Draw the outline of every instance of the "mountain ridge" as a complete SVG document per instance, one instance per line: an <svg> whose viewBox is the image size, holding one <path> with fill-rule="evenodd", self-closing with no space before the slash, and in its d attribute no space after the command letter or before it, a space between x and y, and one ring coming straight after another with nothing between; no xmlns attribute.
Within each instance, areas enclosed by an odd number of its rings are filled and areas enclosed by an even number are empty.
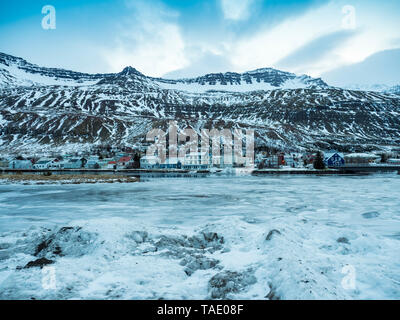
<svg viewBox="0 0 400 320"><path fill-rule="evenodd" d="M41 84L50 85L49 81L40 82L40 79L33 79L30 77L23 79L21 74L14 75L16 68L30 74L38 75L55 79L53 85L57 85L57 80L69 81L69 83L60 81L59 85L91 85L98 84L98 81L104 81L121 76L134 76L146 78L165 89L174 89L181 90L182 88L174 88L170 85L182 84L187 85L186 90L190 91L190 85L195 84L207 87L203 91L215 89L225 91L236 91L234 85L241 85L243 81L248 85L255 82L259 85L255 88L248 87L249 91L262 89L269 90L282 87L287 80L297 80L297 85L293 83L291 88L303 88L311 86L327 87L328 86L321 78L315 79L305 75L298 76L294 74L271 68L263 68L241 73L230 72L222 73L213 73L193 78L175 79L177 80L152 77L144 75L132 66L128 66L118 73L100 73L92 74L79 72L58 68L39 67L38 65L32 64L21 58L8 55L4 53L0 53L0 66L3 65L3 77L0 76L0 83L8 85L28 85ZM12 77L19 77L26 82L13 83ZM217 86L218 84L225 87L214 88L211 86ZM4 71L9 73L4 75ZM4 81L7 77L9 81Z"/></svg>
<svg viewBox="0 0 400 320"><path fill-rule="evenodd" d="M201 85L199 78L192 83L184 82L164 83L156 78L147 77L131 66L116 74L97 74L90 77L79 72L80 77L67 72L37 67L32 69L29 63L23 65L35 74L42 83L35 83L36 78L25 79L26 73L8 74L10 66L1 63L5 56L0 56L0 77L11 77L11 83L4 82L0 90L0 153L49 151L53 150L72 151L90 148L94 144L106 144L144 147L149 143L145 141L146 133L155 128L167 130L169 121L176 120L180 129L191 127L198 133L204 128L222 129L226 128L255 129L256 147L283 150L310 150L335 148L341 151L400 150L400 96L393 93L367 92L358 90L350 90L311 83L292 87L287 85L289 81L294 81L293 74L266 68L252 74L261 84L271 89L245 91L251 84L242 82L244 74L228 73L222 75L241 82L230 85L245 88L241 91L218 90L225 78L210 76L207 84ZM188 90L186 86L203 87L205 90Z"/></svg>

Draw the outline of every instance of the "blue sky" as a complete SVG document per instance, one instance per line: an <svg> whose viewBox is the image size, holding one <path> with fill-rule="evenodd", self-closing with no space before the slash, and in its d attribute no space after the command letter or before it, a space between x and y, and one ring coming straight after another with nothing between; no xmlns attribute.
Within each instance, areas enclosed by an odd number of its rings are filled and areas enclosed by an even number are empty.
<svg viewBox="0 0 400 320"><path fill-rule="evenodd" d="M0 5L0 51L22 57L31 62L44 66L65 68L90 73L117 72L130 65L150 76L189 77L214 72L235 71L240 72L265 67L273 67L293 72L328 78L333 84L349 80L345 73L363 71L359 78L354 73L351 81L380 83L378 76L387 84L400 83L399 76L392 70L400 70L397 52L400 48L400 0L334 0L140 0L1 0ZM56 10L56 30L46 30L42 29L42 8L46 5L52 5ZM377 60L387 62L389 68L376 68ZM375 73L366 79L365 74L369 69Z"/></svg>

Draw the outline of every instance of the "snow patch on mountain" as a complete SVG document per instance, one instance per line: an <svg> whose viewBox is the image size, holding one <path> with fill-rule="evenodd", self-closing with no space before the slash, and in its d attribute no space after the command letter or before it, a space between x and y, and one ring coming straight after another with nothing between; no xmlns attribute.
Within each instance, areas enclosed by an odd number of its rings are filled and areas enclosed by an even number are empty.
<svg viewBox="0 0 400 320"><path fill-rule="evenodd" d="M243 92L241 93L256 91L265 91L274 90L278 88L268 83L262 82L242 83L238 84L232 83L222 84L220 81L215 84L207 84L184 82L178 82L174 83L170 82L158 82L161 88L171 90L175 90L191 92L198 93L205 93L209 91ZM306 88L310 86L299 79L286 80L278 89L295 89Z"/></svg>
<svg viewBox="0 0 400 320"><path fill-rule="evenodd" d="M290 73L270 68L265 68L247 72L242 74L229 72L228 73L210 74L201 77L189 79L172 80L160 79L154 79L163 89L184 91L196 93L204 93L210 91L240 92L265 91L280 89L297 89L314 87L319 88L328 88L329 86L320 79L316 79L305 75L300 76Z"/></svg>
<svg viewBox="0 0 400 320"><path fill-rule="evenodd" d="M1 66L0 84L6 85L13 84L11 85L26 86L42 85L51 86L85 86L97 84L98 80L86 80L77 81L73 79L69 79L53 77L45 75L38 73L31 73L19 68L15 65L11 65L9 66Z"/></svg>

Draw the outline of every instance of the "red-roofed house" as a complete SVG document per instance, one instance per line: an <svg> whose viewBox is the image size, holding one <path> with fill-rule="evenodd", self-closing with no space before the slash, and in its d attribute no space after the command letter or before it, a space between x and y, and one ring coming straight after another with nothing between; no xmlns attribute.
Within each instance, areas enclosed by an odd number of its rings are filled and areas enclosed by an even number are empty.
<svg viewBox="0 0 400 320"><path fill-rule="evenodd" d="M132 157L128 156L123 156L125 157L120 158L117 163L118 168L126 168L133 163L133 161Z"/></svg>
<svg viewBox="0 0 400 320"><path fill-rule="evenodd" d="M117 167L117 162L115 161L109 161L107 164L107 169L116 169Z"/></svg>

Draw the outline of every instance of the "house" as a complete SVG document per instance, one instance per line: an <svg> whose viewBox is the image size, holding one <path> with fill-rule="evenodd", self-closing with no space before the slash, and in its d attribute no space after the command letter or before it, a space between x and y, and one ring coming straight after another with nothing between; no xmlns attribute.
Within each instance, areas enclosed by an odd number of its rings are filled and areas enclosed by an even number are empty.
<svg viewBox="0 0 400 320"><path fill-rule="evenodd" d="M400 165L400 159L388 159L387 162L388 164L395 165Z"/></svg>
<svg viewBox="0 0 400 320"><path fill-rule="evenodd" d="M233 167L233 156L231 159L231 163L228 163L225 158L225 155L217 155L209 154L209 167L225 168L229 168Z"/></svg>
<svg viewBox="0 0 400 320"><path fill-rule="evenodd" d="M30 160L12 160L11 162L10 160L8 167L11 169L24 170L28 170L33 168L32 163Z"/></svg>
<svg viewBox="0 0 400 320"><path fill-rule="evenodd" d="M168 158L162 163L160 163L160 159L156 156L142 156L140 160L140 168L149 170L156 169L182 169L183 167L184 159L180 158Z"/></svg>
<svg viewBox="0 0 400 320"><path fill-rule="evenodd" d="M101 166L100 165L99 160L93 159L89 159L86 164L85 167L85 168L90 169L100 169Z"/></svg>
<svg viewBox="0 0 400 320"><path fill-rule="evenodd" d="M120 168L126 168L132 164L133 164L133 158L129 156L122 156L117 162L117 167Z"/></svg>
<svg viewBox="0 0 400 320"><path fill-rule="evenodd" d="M78 158L72 158L67 160L63 162L62 167L62 168L67 169L79 169L84 168L87 162L88 161L84 158L76 157Z"/></svg>
<svg viewBox="0 0 400 320"><path fill-rule="evenodd" d="M200 165L201 163L202 157L202 153L198 152L193 152L185 154L184 159L183 158L184 165Z"/></svg>
<svg viewBox="0 0 400 320"><path fill-rule="evenodd" d="M285 165L285 159L284 154L280 153L279 154L267 156L265 160L264 159L264 164L266 168L278 168L283 165Z"/></svg>
<svg viewBox="0 0 400 320"><path fill-rule="evenodd" d="M140 168L143 169L151 170L152 169L159 169L159 158L155 156L142 156L140 159Z"/></svg>
<svg viewBox="0 0 400 320"><path fill-rule="evenodd" d="M88 160L88 161L85 166L88 169L100 169L101 167L98 161L94 160Z"/></svg>
<svg viewBox="0 0 400 320"><path fill-rule="evenodd" d="M0 160L0 168L9 168L9 161L7 160Z"/></svg>
<svg viewBox="0 0 400 320"><path fill-rule="evenodd" d="M110 163L108 162L112 162L115 160L112 158L105 158L103 159L98 161L98 165L99 164L101 169L114 169L112 168L114 167L110 168L109 168L108 164Z"/></svg>
<svg viewBox="0 0 400 320"><path fill-rule="evenodd" d="M184 159L180 158L167 158L164 163L159 164L159 168L162 169L182 169L184 161Z"/></svg>
<svg viewBox="0 0 400 320"><path fill-rule="evenodd" d="M182 168L185 169L193 170L196 169L204 170L208 168L209 168L209 164L202 164L202 153L200 152L196 152L194 153L189 153L185 155L184 159L182 159L183 165ZM180 160L182 160L181 159L177 159Z"/></svg>
<svg viewBox="0 0 400 320"><path fill-rule="evenodd" d="M106 168L109 169L113 169L113 170L117 169L117 162L115 161L109 161L107 164Z"/></svg>
<svg viewBox="0 0 400 320"><path fill-rule="evenodd" d="M344 156L343 154L333 150L325 153L324 154L324 162L327 167L331 168L335 168L344 166L345 162Z"/></svg>
<svg viewBox="0 0 400 320"><path fill-rule="evenodd" d="M301 154L291 153L290 154L284 155L284 157L283 161L285 166L293 168L300 167L300 162L301 158L302 158ZM302 163L301 163L302 166L304 164Z"/></svg>
<svg viewBox="0 0 400 320"><path fill-rule="evenodd" d="M55 160L51 162L49 166L49 169L62 169L63 167L63 162L58 159L53 159Z"/></svg>
<svg viewBox="0 0 400 320"><path fill-rule="evenodd" d="M258 166L262 163L264 163L266 159L266 158L265 154L261 153L257 153L255 156L255 165Z"/></svg>
<svg viewBox="0 0 400 320"><path fill-rule="evenodd" d="M60 161L57 159L51 158L41 158L33 165L33 169L42 170L51 169L49 168L56 166L54 165Z"/></svg>
<svg viewBox="0 0 400 320"><path fill-rule="evenodd" d="M345 162L347 164L367 164L379 162L381 159L381 157L373 154L361 153L351 153L353 154L348 154L344 156Z"/></svg>
<svg viewBox="0 0 400 320"><path fill-rule="evenodd" d="M276 155L270 155L272 156L267 156L265 160L264 161L264 166L267 168L279 168L279 163L278 156Z"/></svg>
<svg viewBox="0 0 400 320"><path fill-rule="evenodd" d="M295 161L294 157L288 156L290 157L285 157L285 166L291 167L294 168L297 166L297 161Z"/></svg>
<svg viewBox="0 0 400 320"><path fill-rule="evenodd" d="M90 169L100 169L101 165L100 164L99 156L95 155L90 155L92 156L89 156L84 166L85 168Z"/></svg>

